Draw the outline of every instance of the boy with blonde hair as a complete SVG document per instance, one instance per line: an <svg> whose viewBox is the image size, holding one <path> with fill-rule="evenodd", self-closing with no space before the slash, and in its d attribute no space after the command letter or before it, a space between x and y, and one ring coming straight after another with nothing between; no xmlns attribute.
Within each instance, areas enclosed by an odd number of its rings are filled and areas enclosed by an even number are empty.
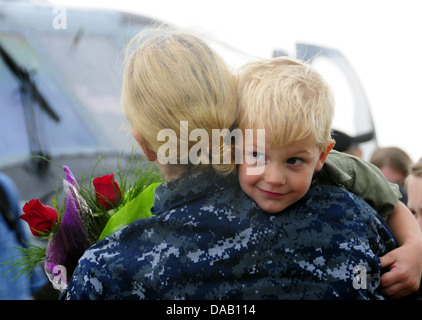
<svg viewBox="0 0 422 320"><path fill-rule="evenodd" d="M239 181L243 191L253 199L260 208L270 213L278 213L298 201L306 194L313 183L331 184L345 189L361 197L374 207L387 221L395 236L401 246L380 258L382 267L390 267L390 271L381 276L381 284L385 295L392 297L404 296L418 289L421 276L422 266L421 256L422 248L421 236L412 216L405 206L398 201L400 197L397 186L389 184L378 170L371 165L354 157L331 151L335 143L330 134L334 110L334 100L330 89L320 74L304 63L288 58L279 58L252 63L243 67L239 75L238 98L240 117L239 123L242 129L265 129L265 148L260 147L255 138L252 146L245 145L245 160L239 167ZM246 174L251 165L255 159L255 165L266 166L261 174Z"/></svg>

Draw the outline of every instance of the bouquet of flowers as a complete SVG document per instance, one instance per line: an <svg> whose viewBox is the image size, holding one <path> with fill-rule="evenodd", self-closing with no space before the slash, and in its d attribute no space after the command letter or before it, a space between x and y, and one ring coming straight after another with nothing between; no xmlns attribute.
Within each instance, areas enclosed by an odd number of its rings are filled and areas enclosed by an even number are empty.
<svg viewBox="0 0 422 320"><path fill-rule="evenodd" d="M94 173L91 173L88 184L84 178L79 184L68 166L62 166L65 176L63 180L64 199L60 206L58 191L51 207L43 204L38 199L34 199L26 203L23 208L24 214L20 217L27 222L33 235L38 238L47 238L47 246L40 246L29 244L25 247L18 248L18 259L8 262L15 268L20 268L18 276L25 274L31 275L38 264L44 261L44 270L56 289L64 289L68 284L79 259L87 248L128 224L139 219L148 218L152 216L150 212L154 199L154 188L161 183L161 175L156 167L135 159L132 153L127 167L122 171L118 163L117 174L112 173L94 178ZM118 181L114 181L117 175Z"/></svg>

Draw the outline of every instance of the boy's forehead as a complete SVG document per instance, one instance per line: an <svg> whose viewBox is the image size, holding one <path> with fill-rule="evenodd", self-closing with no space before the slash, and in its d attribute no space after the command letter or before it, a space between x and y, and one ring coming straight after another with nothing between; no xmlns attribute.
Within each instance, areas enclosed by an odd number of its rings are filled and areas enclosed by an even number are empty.
<svg viewBox="0 0 422 320"><path fill-rule="evenodd" d="M305 151L309 149L312 149L317 146L316 140L310 136L305 138L298 139L290 141L284 141L280 139L274 140L270 130L266 129L261 129L256 128L252 129L253 137L250 135L244 135L244 140L245 145L252 145L258 147L264 147L267 149L279 149L289 147L287 148ZM257 134L258 130L263 130L265 134L264 136Z"/></svg>
<svg viewBox="0 0 422 320"><path fill-rule="evenodd" d="M290 143L295 141L299 141L303 139L307 138L312 131L305 127L304 123L299 123L294 127L293 131L290 130L292 126L288 129L284 127L282 122L278 120L275 114L270 115L267 113L265 117L261 114L251 115L244 116L243 121L240 122L240 127L244 133L248 130L253 130L255 139L257 130L265 130L265 142L273 146L282 146Z"/></svg>

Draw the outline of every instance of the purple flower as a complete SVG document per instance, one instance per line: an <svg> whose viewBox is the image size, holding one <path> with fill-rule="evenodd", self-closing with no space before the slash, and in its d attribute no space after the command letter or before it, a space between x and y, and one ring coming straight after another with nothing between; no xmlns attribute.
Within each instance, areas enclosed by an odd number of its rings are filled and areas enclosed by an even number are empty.
<svg viewBox="0 0 422 320"><path fill-rule="evenodd" d="M54 275L53 270L55 266L64 266L66 271L66 281L69 282L75 268L79 259L90 245L87 235L85 231L82 219L82 201L79 201L79 187L77 182L69 168L65 166L63 168L66 173L66 180L63 181L64 188L66 195L66 208L60 226L58 230L49 242L47 249L45 267L47 272Z"/></svg>

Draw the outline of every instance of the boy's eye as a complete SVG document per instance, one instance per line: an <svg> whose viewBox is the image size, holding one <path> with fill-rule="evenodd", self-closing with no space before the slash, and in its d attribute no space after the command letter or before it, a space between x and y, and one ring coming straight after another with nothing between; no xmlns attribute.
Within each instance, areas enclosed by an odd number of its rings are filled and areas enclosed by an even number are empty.
<svg viewBox="0 0 422 320"><path fill-rule="evenodd" d="M253 152L252 154L253 158L257 161L265 161L265 155L261 153L257 152Z"/></svg>
<svg viewBox="0 0 422 320"><path fill-rule="evenodd" d="M298 165L304 162L303 161L303 160L299 158L293 157L294 158L290 158L287 160L287 164L294 165Z"/></svg>
<svg viewBox="0 0 422 320"><path fill-rule="evenodd" d="M251 164L264 165L266 162L265 152L261 153L262 152L254 151L250 150L245 153L245 159L246 163Z"/></svg>

